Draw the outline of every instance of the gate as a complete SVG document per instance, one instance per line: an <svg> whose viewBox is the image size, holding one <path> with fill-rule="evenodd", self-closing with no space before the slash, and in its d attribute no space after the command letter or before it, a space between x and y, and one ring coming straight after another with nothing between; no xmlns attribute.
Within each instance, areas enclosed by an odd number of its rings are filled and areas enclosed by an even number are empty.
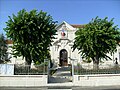
<svg viewBox="0 0 120 90"><path fill-rule="evenodd" d="M0 64L0 75L14 75L14 64Z"/></svg>

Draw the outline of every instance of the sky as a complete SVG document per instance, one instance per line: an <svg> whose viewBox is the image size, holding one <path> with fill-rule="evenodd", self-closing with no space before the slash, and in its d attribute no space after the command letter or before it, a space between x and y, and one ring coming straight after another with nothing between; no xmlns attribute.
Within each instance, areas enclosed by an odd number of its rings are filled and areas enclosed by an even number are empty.
<svg viewBox="0 0 120 90"><path fill-rule="evenodd" d="M99 16L99 18L103 18L108 17L109 20L113 18L114 18L114 22L116 26L117 24L120 29L120 0L0 0L0 33L3 33L5 36L5 33L3 29L4 28L6 27L6 23L4 23L8 21L8 16L12 16L12 14L17 14L17 12L23 9L27 9L25 10L30 11L34 9L38 10L38 13L40 10L44 10L42 11L46 12L52 16L54 21L58 21L58 25L59 24L63 21L65 21L70 24L86 24L90 22L92 18L96 18L94 17Z"/></svg>

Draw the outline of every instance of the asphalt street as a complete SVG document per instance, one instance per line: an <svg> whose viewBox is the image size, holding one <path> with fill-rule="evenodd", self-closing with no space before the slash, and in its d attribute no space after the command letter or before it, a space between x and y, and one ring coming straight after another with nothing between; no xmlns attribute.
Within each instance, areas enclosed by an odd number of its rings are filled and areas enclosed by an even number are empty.
<svg viewBox="0 0 120 90"><path fill-rule="evenodd" d="M18 87L20 88L16 87L0 87L0 90L120 90L120 86L105 86L91 87L62 87L64 86L60 87L55 87L51 86L53 87Z"/></svg>

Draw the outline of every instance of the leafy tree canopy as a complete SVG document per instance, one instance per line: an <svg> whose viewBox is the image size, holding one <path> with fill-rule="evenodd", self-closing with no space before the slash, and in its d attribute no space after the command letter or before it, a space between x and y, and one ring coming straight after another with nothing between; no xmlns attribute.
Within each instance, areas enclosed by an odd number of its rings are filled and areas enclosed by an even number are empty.
<svg viewBox="0 0 120 90"><path fill-rule="evenodd" d="M13 40L13 55L16 56L24 56L22 57L26 59L27 64L31 64L32 59L34 62L34 63L38 64L44 61L44 59L50 57L49 52L49 47L51 44L53 38L54 38L53 34L54 36L56 32L55 26L56 28L56 22L54 21L53 20L52 16L48 15L47 13L42 11L38 12L36 11L38 10L33 10L29 12L28 12L24 9L22 10L20 10L15 16L13 13L12 17L10 16L9 15L9 20L6 22L7 26L7 27L3 29L5 30L8 37L9 38Z"/></svg>
<svg viewBox="0 0 120 90"><path fill-rule="evenodd" d="M8 58L8 51L7 53L8 46L7 46L5 38L3 34L0 34L0 63L4 63L8 62L10 58Z"/></svg>
<svg viewBox="0 0 120 90"><path fill-rule="evenodd" d="M87 58L91 58L93 61L93 63L98 65L100 60L100 59L104 58L105 59L110 59L110 57L105 54L110 53L111 53L111 54L116 51L116 46L120 44L120 35L119 28L116 26L114 26L113 20L112 18L109 22L107 17L103 18L105 19L101 19L97 17L96 18L91 20L88 24L84 25L84 28L79 28L79 30L75 32L76 36L75 41L74 40L73 50L77 49L76 48L81 52L83 57Z"/></svg>

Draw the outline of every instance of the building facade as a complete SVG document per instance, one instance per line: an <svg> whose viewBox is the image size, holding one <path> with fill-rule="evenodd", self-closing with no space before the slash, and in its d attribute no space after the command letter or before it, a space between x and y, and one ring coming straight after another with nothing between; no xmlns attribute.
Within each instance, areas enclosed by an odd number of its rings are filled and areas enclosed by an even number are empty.
<svg viewBox="0 0 120 90"><path fill-rule="evenodd" d="M64 21L56 27L57 31L56 35L57 34L55 37L57 39L54 39L51 47L50 48L50 52L52 61L55 61L53 62L60 66L67 66L71 64L73 59L80 61L78 62L82 61L81 55L79 54L77 53L79 53L78 50L73 51L73 50L72 48L75 36L75 31L76 33L77 28L81 26L82 27L81 25L71 25L67 23Z"/></svg>
<svg viewBox="0 0 120 90"><path fill-rule="evenodd" d="M77 48L74 52L72 48L72 47L74 43L75 33L78 29L78 28L82 28L85 26L83 25L72 25L67 23L67 22L64 21L56 27L57 31L56 39L54 39L54 42L53 42L51 47L50 48L51 58L53 62L54 60L54 64L55 63L59 66L66 66L70 64L72 64L72 60L75 60L76 63L79 63L84 64L82 63L86 64L83 61L83 59L81 55L78 51ZM117 61L119 64L120 60L120 48L118 45L117 47L117 51L113 54L112 55L108 54L107 55L111 57L112 60L107 60L109 61L103 60L102 59L102 64L111 64L115 63L115 58L117 58Z"/></svg>
<svg viewBox="0 0 120 90"><path fill-rule="evenodd" d="M81 55L78 51L77 48L74 52L72 48L72 47L74 43L75 33L78 29L79 28L83 28L83 25L72 25L67 23L67 22L64 21L56 27L57 31L55 37L57 39L53 39L52 46L51 45L50 50L51 58L52 62L59 66L67 66L73 63L73 59L74 60L78 63L82 63L81 64L83 63L83 59ZM120 62L120 48L118 45L117 47L117 51L113 54L112 55L108 54L108 56L110 56L113 60L104 61L105 60L103 60L105 64L110 64L108 63L113 64L116 57L118 61L119 64ZM21 57L14 58L11 54L9 56L13 58L11 58L11 63L16 64L21 64L25 62L26 61L21 59L23 58ZM8 46L12 46L12 41L6 43L8 43ZM8 52L10 52L11 53L12 49L10 48L9 47Z"/></svg>

